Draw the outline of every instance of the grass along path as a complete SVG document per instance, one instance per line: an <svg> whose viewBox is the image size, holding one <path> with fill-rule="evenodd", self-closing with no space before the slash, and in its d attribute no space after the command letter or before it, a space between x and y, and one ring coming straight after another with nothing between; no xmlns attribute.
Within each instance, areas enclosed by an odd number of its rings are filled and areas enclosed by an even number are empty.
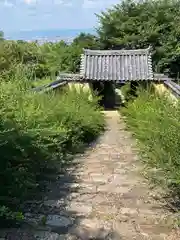
<svg viewBox="0 0 180 240"><path fill-rule="evenodd" d="M148 174L151 177L149 178L162 186L165 190L170 192L179 196L180 168L180 102L177 102L176 106L163 95L159 96L160 95L154 93L149 90L139 90L139 96L135 100L128 103L126 108L121 109L121 113L126 117L126 122L128 127L138 141L142 156L142 159L146 166L146 170L149 169Z"/></svg>
<svg viewBox="0 0 180 240"><path fill-rule="evenodd" d="M39 202L29 203L28 207L29 211L25 214L27 222L31 223L30 227L26 225L21 230L15 229L8 233L8 236L17 236L17 239L40 239L38 240L52 239L56 240L65 239L73 240L77 239L82 240L95 239L130 240L134 239L139 240L176 240L180 238L172 229L172 214L165 209L161 202L156 199L157 195L150 189L148 184L145 179L140 177L139 170L141 169L135 145L130 133L125 130L125 124L122 117L119 118L119 113L115 111L106 112L107 130L82 156L77 156L73 163L61 172L55 180L49 182L49 191L43 201ZM3 240L8 231L4 231L0 236ZM28 238L21 238L26 235Z"/></svg>
<svg viewBox="0 0 180 240"><path fill-rule="evenodd" d="M45 78L37 80L32 82L34 88L35 87L39 87L50 84L51 83L55 81L57 79L55 78L53 79L49 77L50 78Z"/></svg>
<svg viewBox="0 0 180 240"><path fill-rule="evenodd" d="M1 148L0 177L1 186L0 191L0 226L4 225L13 220L21 221L23 217L20 206L26 199L34 198L35 194L38 190L41 184L40 183L44 175L54 169L57 162L61 168L71 160L71 156L77 151L81 150L87 144L97 137L104 130L104 118L99 109L96 99L89 101L87 94L82 91L80 93L75 90L64 90L61 94L57 94L52 91L46 94L38 94L30 90L30 82L22 68L18 68L11 81L0 80L0 97L1 101L0 112L1 121L0 128L0 150Z"/></svg>

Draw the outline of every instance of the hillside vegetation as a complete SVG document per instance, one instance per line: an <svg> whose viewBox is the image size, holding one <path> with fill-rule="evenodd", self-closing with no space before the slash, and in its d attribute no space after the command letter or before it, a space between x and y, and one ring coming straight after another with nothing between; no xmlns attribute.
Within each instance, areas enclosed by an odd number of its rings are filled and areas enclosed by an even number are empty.
<svg viewBox="0 0 180 240"><path fill-rule="evenodd" d="M47 43L40 45L36 42L14 41L0 39L0 73L4 75L10 75L15 65L21 64L28 67L29 76L35 80L39 80L43 78L51 77L53 78L58 75L59 72L74 72L74 73L79 71L80 57L83 48L97 48L98 44L95 36L90 34L86 34L82 33L78 37L74 39L73 43L69 45L62 41L55 43Z"/></svg>
<svg viewBox="0 0 180 240"><path fill-rule="evenodd" d="M97 31L101 43L101 47L107 49L134 49L152 47L153 63L154 72L161 72L165 71L174 76L179 76L180 68L179 69L180 59L180 44L179 40L180 36L180 25L176 24L180 21L180 0L143 0L141 1L125 0L119 4L112 8L105 11L98 15L100 26Z"/></svg>
<svg viewBox="0 0 180 240"><path fill-rule="evenodd" d="M139 89L138 97L135 99L128 102L127 107L120 110L126 117L126 122L129 129L133 132L134 136L139 142L140 149L142 154L142 159L146 165L146 170L150 175L151 179L162 186L164 186L166 190L169 189L176 193L180 193L179 189L180 175L180 131L179 133L180 125L180 101L175 106L165 95L160 96L154 92L152 88L147 89ZM148 169L151 171L147 171Z"/></svg>
<svg viewBox="0 0 180 240"><path fill-rule="evenodd" d="M180 21L180 0L172 0L168 1L164 0L148 0L138 1L126 0L111 9L105 11L98 15L100 25L97 30L102 49L134 49L152 47L153 69L155 73L164 72L174 77L178 77L180 72L180 44L179 40L180 36L180 26L176 23ZM176 106L167 101L166 97L160 97L155 94L149 89L144 89L139 91L138 98L132 99L122 111L126 118L127 124L136 137L139 141L143 156L142 158L147 164L151 170L151 176L155 181L179 194L180 172L180 104ZM128 93L126 98L130 98L127 84L123 90Z"/></svg>
<svg viewBox="0 0 180 240"><path fill-rule="evenodd" d="M62 165L66 163L71 155L85 143L95 138L104 129L104 119L97 106L97 100L89 101L86 93L73 91L64 91L60 96L52 92L47 94L37 94L31 91L32 86L39 86L38 82L46 83L55 78L59 72L79 72L80 56L84 48L99 49L130 49L152 47L154 70L161 72L165 71L174 76L179 76L180 52L180 28L177 24L180 20L180 0L136 1L126 0L110 9L97 15L100 24L97 30L97 36L82 33L69 45L62 41L55 43L47 43L40 45L36 42L30 43L22 41L10 41L3 38L4 33L0 32L0 129L1 152L0 173L1 186L0 191L0 219L23 218L18 209L19 203L24 201L38 187L39 179L43 171L58 162ZM144 92L135 102L130 104L125 112L129 125L139 139L145 144L148 154L156 165L162 167L166 179L170 179L170 183L178 185L179 175L179 137L178 133L179 123L179 108L175 110L171 105L164 106L165 102ZM149 138L144 136L149 133Z"/></svg>
<svg viewBox="0 0 180 240"><path fill-rule="evenodd" d="M179 76L180 52L180 44L179 40L180 36L180 26L176 24L180 21L180 0L154 0L156 1L148 0L137 1L129 0L125 0L109 9L97 15L99 23L96 36L89 34L82 33L74 39L73 43L68 45L63 41L56 43L46 43L40 46L35 42L33 43L29 43L21 41L3 41L2 34L0 36L0 71L10 70L12 65L19 62L28 65L35 77L38 78L57 75L59 71L64 72L79 72L80 56L83 48L98 49L132 49L152 47L153 63L154 72L166 72L174 76Z"/></svg>
<svg viewBox="0 0 180 240"><path fill-rule="evenodd" d="M0 125L0 149L1 147L0 178L1 185L0 192L0 217L13 218L19 217L19 213L13 213L9 210L14 210L18 211L18 206L26 198L31 196L34 191L38 186L38 181L41 176L47 169L52 168L58 163L59 167L66 163L72 154L83 147L84 143L88 143L97 137L104 127L104 119L96 103L96 98L89 103L88 97L84 92L78 93L75 91L64 91L63 95L58 95L51 92L47 94L39 94L29 90L30 86L26 73L20 65L17 70L11 77L11 81L0 80L0 116L1 120Z"/></svg>
<svg viewBox="0 0 180 240"><path fill-rule="evenodd" d="M1 150L0 175L1 188L0 189L0 218L1 226L5 219L9 221L14 219L19 220L23 219L23 216L19 210L19 206L27 199L31 199L40 187L39 182L42 178L44 174L57 166L61 168L71 160L74 153L83 149L85 144L89 143L97 137L104 128L104 118L97 104L97 100L95 97L89 101L88 96L85 92L72 89L69 92L66 88L59 93L50 92L45 94L34 93L31 89L34 86L46 84L55 79L59 71L68 72L78 72L80 57L83 45L80 39L87 39L87 47L89 38L92 40L95 36L81 34L77 40L76 38L71 46L62 41L56 44L48 43L40 46L37 42L29 43L21 41L10 41L4 40L1 36L0 43L0 128L0 146Z"/></svg>

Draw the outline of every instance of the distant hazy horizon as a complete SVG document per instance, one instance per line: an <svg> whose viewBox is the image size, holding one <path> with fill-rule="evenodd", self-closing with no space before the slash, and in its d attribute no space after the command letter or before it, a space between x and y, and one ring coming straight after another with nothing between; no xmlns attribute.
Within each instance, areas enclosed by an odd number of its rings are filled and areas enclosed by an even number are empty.
<svg viewBox="0 0 180 240"><path fill-rule="evenodd" d="M75 37L82 32L88 33L95 34L95 29L91 28L87 29L58 29L36 30L18 31L10 32L6 33L5 31L4 35L5 39L18 40L33 40L40 39L44 38L51 39L58 37L63 38L61 39L68 38L73 38Z"/></svg>
<svg viewBox="0 0 180 240"><path fill-rule="evenodd" d="M78 34L83 31L88 32L92 32L94 27L98 27L99 21L97 14L100 15L102 12L114 7L114 5L120 3L120 0L63 0L0 0L0 31L3 31L6 39L23 40L34 40L37 38L44 38L46 37L51 39L58 36L58 38L73 38ZM20 31L22 30L33 30L31 31Z"/></svg>

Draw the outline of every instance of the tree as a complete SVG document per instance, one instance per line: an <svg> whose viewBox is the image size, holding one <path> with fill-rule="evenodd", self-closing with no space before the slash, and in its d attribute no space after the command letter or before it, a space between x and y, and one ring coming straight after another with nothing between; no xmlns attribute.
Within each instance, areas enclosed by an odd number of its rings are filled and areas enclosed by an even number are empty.
<svg viewBox="0 0 180 240"><path fill-rule="evenodd" d="M177 76L180 71L179 67L180 61L180 46L179 42L180 36L180 26L176 23L180 22L180 0L157 0L153 1L149 0L136 1L130 0L124 0L122 3L118 4L112 8L105 11L98 15L97 16L101 25L97 30L103 49L129 49L146 48L151 45L153 49L153 67L156 72L168 70L168 71Z"/></svg>
<svg viewBox="0 0 180 240"><path fill-rule="evenodd" d="M76 37L73 41L72 45L78 45L81 49L85 48L90 49L97 49L101 46L100 45L98 37L95 36L91 34L81 33L80 32L79 36Z"/></svg>
<svg viewBox="0 0 180 240"><path fill-rule="evenodd" d="M20 40L18 41L12 41L8 40L0 41L0 72L6 74L10 75L13 68L20 63L26 65L29 71L34 77L41 78L49 76L52 77L57 76L59 72L79 72L80 60L81 55L83 48L89 48L93 49L98 48L98 38L94 35L82 33L74 39L73 43L69 45L66 42L62 41L55 43L44 43L43 45L39 45L38 42L28 42Z"/></svg>
<svg viewBox="0 0 180 240"><path fill-rule="evenodd" d="M2 31L0 31L0 40L4 40L4 32Z"/></svg>

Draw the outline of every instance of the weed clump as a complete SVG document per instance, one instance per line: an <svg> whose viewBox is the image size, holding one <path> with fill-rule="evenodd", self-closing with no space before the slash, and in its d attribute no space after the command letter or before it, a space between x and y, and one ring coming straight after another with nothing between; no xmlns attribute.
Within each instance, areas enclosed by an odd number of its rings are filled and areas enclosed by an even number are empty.
<svg viewBox="0 0 180 240"><path fill-rule="evenodd" d="M0 220L6 218L10 219L23 217L18 211L19 204L29 197L38 186L38 181L43 172L57 164L64 165L69 160L68 156L71 155L85 144L95 139L104 128L104 118L97 105L97 99L89 101L87 94L82 91L79 93L74 90L69 91L65 90L59 94L53 92L45 93L36 93L32 91L30 82L24 70L20 66L12 76L10 81L0 79L0 173L0 181L1 185L0 192Z"/></svg>
<svg viewBox="0 0 180 240"><path fill-rule="evenodd" d="M122 113L126 116L127 125L133 133L136 139L139 140L142 157L143 161L148 165L145 166L155 170L151 172L151 178L165 187L172 190L176 192L176 193L180 191L180 102L175 105L168 100L166 96L160 96L156 94L151 91L153 89L145 90L140 89L137 98L127 104L126 108L122 109Z"/></svg>

